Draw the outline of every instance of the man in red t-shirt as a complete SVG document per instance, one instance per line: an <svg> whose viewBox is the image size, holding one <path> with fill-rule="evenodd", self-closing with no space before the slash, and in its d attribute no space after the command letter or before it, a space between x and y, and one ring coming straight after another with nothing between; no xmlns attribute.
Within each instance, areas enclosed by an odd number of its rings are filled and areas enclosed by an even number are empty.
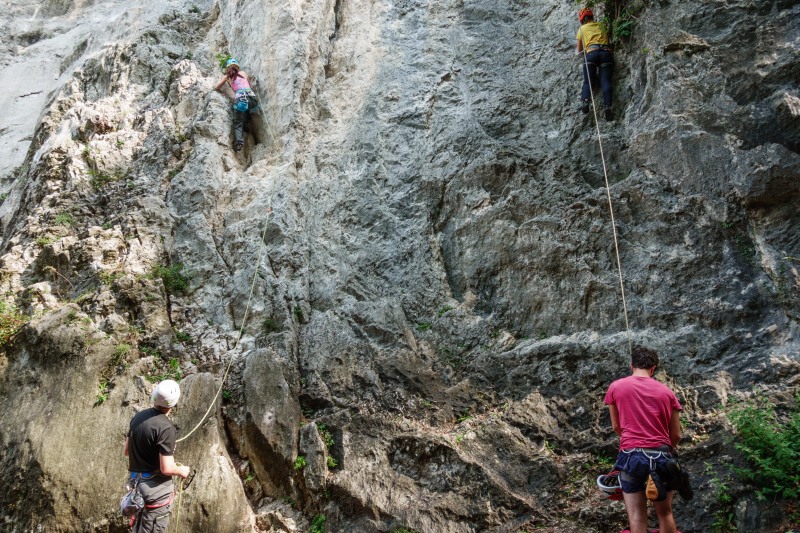
<svg viewBox="0 0 800 533"><path fill-rule="evenodd" d="M612 382L605 396L604 403L608 405L613 429L620 437L620 451L615 466L620 472L620 481L629 522L630 533L647 533L647 501L644 489L651 469L656 471L664 480L667 476L666 465L681 436L680 413L682 408L675 395L668 387L652 378L660 360L654 350L636 346L631 353L632 375ZM673 492L669 491L665 500L653 502L658 517L660 533L678 533L671 509Z"/></svg>

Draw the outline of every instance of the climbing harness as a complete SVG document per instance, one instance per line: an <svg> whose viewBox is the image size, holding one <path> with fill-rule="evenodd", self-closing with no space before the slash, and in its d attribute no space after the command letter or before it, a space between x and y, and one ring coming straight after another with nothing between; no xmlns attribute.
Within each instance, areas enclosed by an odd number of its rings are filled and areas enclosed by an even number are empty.
<svg viewBox="0 0 800 533"><path fill-rule="evenodd" d="M643 454L649 460L649 472L646 484L645 494L648 500L659 502L667 498L667 489L660 475L657 471L656 462L660 457L670 461L673 457L669 451L669 447L666 446L661 448L640 448L624 449L620 452L627 455L636 452Z"/></svg>
<svg viewBox="0 0 800 533"><path fill-rule="evenodd" d="M131 472L126 485L127 493L120 499L120 511L123 516L130 517L129 526L131 528L145 510L156 509L169 505L174 501L175 495L174 490L170 495L169 499L166 502L157 504L146 504L143 496L139 490L140 481L149 479L157 474L150 473Z"/></svg>
<svg viewBox="0 0 800 533"><path fill-rule="evenodd" d="M144 508L144 498L138 490L138 484L140 479L138 476L132 480L133 484L129 481L126 485L127 492L123 496L120 501L120 513L124 516L131 517L131 526L135 520L136 515Z"/></svg>
<svg viewBox="0 0 800 533"><path fill-rule="evenodd" d="M253 107L254 110L258 108L259 104L252 89L245 88L237 90L235 94L233 107L236 111L245 112L249 110L251 101L255 103Z"/></svg>
<svg viewBox="0 0 800 533"><path fill-rule="evenodd" d="M629 354L632 350L632 336L629 323L627 306L618 240L615 218L610 190L607 167L603 147L594 95L594 93L590 84L590 91L592 107L603 169L609 209L612 225L612 230L621 294L626 329L629 349ZM583 51L584 66L587 70L587 78L589 65L588 61L586 47Z"/></svg>

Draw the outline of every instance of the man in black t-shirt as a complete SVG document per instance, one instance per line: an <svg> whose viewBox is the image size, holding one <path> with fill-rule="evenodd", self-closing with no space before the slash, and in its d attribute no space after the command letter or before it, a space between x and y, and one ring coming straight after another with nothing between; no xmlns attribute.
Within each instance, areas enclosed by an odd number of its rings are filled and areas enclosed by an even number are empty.
<svg viewBox="0 0 800 533"><path fill-rule="evenodd" d="M185 479L190 473L189 466L178 466L174 459L177 432L174 425L167 417L172 408L176 405L180 396L179 384L172 380L166 380L159 383L155 388L152 395L153 407L139 412L133 417L125 444L124 453L129 459L130 481L131 485L136 484L145 501L145 508L135 518L133 533L163 533L167 529L172 500L174 495L173 489L172 476L176 475Z"/></svg>

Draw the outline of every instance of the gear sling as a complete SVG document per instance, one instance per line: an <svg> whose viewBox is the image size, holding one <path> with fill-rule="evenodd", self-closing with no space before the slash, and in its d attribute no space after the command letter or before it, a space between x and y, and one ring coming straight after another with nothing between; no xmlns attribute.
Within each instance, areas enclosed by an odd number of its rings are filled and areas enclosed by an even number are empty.
<svg viewBox="0 0 800 533"><path fill-rule="evenodd" d="M131 472L126 487L127 491L120 501L120 511L123 516L130 517L129 527L132 527L144 510L157 509L168 505L172 503L176 493L172 490L167 501L163 503L153 504L146 504L143 496L139 489L139 485L142 480L149 480L160 473L147 473Z"/></svg>

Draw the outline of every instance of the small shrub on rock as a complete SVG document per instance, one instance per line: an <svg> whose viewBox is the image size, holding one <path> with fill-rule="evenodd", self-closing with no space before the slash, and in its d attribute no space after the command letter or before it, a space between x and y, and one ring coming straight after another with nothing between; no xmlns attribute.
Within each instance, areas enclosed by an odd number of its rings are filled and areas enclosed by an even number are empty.
<svg viewBox="0 0 800 533"><path fill-rule="evenodd" d="M310 528L308 533L325 533L326 518L324 514L318 514L312 519Z"/></svg>
<svg viewBox="0 0 800 533"><path fill-rule="evenodd" d="M264 321L264 330L266 334L269 334L281 331L281 327L280 323L276 320L272 318L266 318Z"/></svg>
<svg viewBox="0 0 800 533"><path fill-rule="evenodd" d="M227 61L233 57L228 53L217 53L216 56L218 63L220 67L223 72L225 70Z"/></svg>
<svg viewBox="0 0 800 533"><path fill-rule="evenodd" d="M189 283L189 278L181 273L183 265L179 263L171 266L166 266L158 265L152 269L152 277L162 280L166 291L169 295L184 294L188 293Z"/></svg>
<svg viewBox="0 0 800 533"><path fill-rule="evenodd" d="M5 344L29 321L28 317L19 313L13 305L0 301L0 346Z"/></svg>
<svg viewBox="0 0 800 533"><path fill-rule="evenodd" d="M54 223L59 226L68 226L70 227L75 225L75 219L70 213L62 212L57 215L54 220Z"/></svg>
<svg viewBox="0 0 800 533"><path fill-rule="evenodd" d="M790 415L783 419L778 417L774 404L763 398L741 404L728 413L737 435L735 446L745 457L752 467L735 469L742 478L759 486L758 495L762 497L776 497L792 500L800 499L800 429L800 394L795 401L795 405Z"/></svg>

